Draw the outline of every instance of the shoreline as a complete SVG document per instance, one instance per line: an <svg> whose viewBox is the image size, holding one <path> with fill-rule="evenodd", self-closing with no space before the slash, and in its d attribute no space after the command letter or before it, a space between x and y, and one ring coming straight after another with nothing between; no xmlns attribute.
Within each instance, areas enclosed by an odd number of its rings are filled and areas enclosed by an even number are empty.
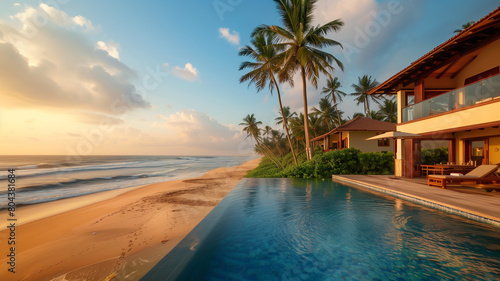
<svg viewBox="0 0 500 281"><path fill-rule="evenodd" d="M259 165L260 159L253 159L238 166L217 168L199 177L165 182L148 185L108 191L23 207L16 211L16 217L22 218L16 226L16 273L9 272L7 261L7 239L9 235L9 229L0 231L0 241L6 245L0 249L1 260L0 280L104 280L137 280L145 274L196 226L233 188L248 171Z"/></svg>

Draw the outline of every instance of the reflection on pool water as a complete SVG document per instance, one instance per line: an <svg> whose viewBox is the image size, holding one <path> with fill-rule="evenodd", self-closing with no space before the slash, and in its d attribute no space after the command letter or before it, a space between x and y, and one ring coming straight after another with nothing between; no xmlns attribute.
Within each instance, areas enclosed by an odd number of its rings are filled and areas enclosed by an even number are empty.
<svg viewBox="0 0 500 281"><path fill-rule="evenodd" d="M471 221L436 210L429 209L390 197L386 197L329 181L282 179L244 179L190 234L145 276L143 280L498 280L500 273L500 228Z"/></svg>

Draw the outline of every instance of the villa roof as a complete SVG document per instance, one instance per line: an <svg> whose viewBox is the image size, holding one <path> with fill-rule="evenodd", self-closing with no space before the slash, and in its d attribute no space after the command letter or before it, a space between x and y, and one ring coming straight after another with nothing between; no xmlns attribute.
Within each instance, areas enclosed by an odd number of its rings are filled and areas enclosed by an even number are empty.
<svg viewBox="0 0 500 281"><path fill-rule="evenodd" d="M331 135L337 132L346 131L377 131L381 132L396 131L396 124L388 122L375 120L373 119L361 116L358 116L353 119L327 133L312 139L311 141L316 141L324 138L328 135Z"/></svg>
<svg viewBox="0 0 500 281"><path fill-rule="evenodd" d="M417 60L407 67L376 87L370 90L367 94L395 94L398 90L409 89L414 90L410 85L420 79L431 76L436 78L447 77L453 78L477 57L478 50L487 45L500 38L500 6L494 11L464 30L451 38Z"/></svg>

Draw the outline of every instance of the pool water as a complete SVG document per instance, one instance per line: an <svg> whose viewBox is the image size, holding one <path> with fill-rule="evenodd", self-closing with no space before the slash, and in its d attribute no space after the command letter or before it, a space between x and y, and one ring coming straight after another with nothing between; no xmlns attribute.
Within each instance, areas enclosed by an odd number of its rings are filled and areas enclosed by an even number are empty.
<svg viewBox="0 0 500 281"><path fill-rule="evenodd" d="M190 234L146 275L142 280L467 280L500 280L500 229L494 226L472 221L436 210L423 207L394 198L380 195L329 181L282 179L244 179Z"/></svg>

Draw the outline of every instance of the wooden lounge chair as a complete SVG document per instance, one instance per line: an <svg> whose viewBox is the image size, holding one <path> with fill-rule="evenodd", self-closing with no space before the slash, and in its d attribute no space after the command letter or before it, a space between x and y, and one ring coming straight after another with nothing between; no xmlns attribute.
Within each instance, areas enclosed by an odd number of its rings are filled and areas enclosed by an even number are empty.
<svg viewBox="0 0 500 281"><path fill-rule="evenodd" d="M428 186L436 186L446 188L448 183L474 182L477 184L496 182L500 182L500 178L497 173L499 166L497 165L482 165L477 167L473 170L466 174L462 176L442 175L428 175Z"/></svg>

